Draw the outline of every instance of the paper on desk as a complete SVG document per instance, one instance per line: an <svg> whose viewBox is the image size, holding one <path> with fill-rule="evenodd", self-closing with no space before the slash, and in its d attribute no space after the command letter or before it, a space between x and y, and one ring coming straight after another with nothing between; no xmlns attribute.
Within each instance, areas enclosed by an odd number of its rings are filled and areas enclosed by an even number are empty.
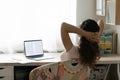
<svg viewBox="0 0 120 80"><path fill-rule="evenodd" d="M35 61L31 60L30 60L25 57L20 57L22 56L17 57L13 56L15 57L12 57L12 61L17 62L23 64L33 62Z"/></svg>
<svg viewBox="0 0 120 80"><path fill-rule="evenodd" d="M50 59L56 58L52 56L46 56L39 58L34 59L36 58L33 59L29 59L24 56L20 55L18 58L18 55L14 55L13 57L12 55L12 59L15 63L16 62L23 64L33 62L45 60Z"/></svg>

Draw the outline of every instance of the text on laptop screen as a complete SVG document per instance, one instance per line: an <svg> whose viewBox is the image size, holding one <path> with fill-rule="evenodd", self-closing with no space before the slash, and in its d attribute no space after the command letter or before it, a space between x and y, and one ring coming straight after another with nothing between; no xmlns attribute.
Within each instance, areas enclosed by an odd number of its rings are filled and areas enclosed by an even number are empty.
<svg viewBox="0 0 120 80"><path fill-rule="evenodd" d="M39 55L43 55L43 49L42 40L27 40L29 41L24 41L24 45L25 51L26 56L32 56Z"/></svg>

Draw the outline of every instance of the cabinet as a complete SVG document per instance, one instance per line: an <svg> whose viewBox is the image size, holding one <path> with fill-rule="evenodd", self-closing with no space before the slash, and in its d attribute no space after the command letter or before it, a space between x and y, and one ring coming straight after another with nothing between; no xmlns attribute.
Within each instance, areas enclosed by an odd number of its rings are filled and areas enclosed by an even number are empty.
<svg viewBox="0 0 120 80"><path fill-rule="evenodd" d="M96 0L96 14L100 16L105 16L106 22L106 24L119 25L120 25L120 8L119 10L120 6L120 0Z"/></svg>
<svg viewBox="0 0 120 80"><path fill-rule="evenodd" d="M14 71L13 66L0 66L0 80L14 80Z"/></svg>
<svg viewBox="0 0 120 80"><path fill-rule="evenodd" d="M120 25L120 8L119 10L120 6L120 0L106 0L106 23L116 25Z"/></svg>
<svg viewBox="0 0 120 80"><path fill-rule="evenodd" d="M100 16L105 16L105 0L96 0L96 14Z"/></svg>

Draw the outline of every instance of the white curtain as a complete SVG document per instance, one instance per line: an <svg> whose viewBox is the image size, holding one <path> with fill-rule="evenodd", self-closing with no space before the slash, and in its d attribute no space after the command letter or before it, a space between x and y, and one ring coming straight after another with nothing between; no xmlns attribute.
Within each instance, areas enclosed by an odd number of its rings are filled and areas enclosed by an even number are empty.
<svg viewBox="0 0 120 80"><path fill-rule="evenodd" d="M61 24L63 21L68 22L75 25L76 23L76 0L0 0L0 39L0 49L1 51L4 47L4 50L9 49L7 50L11 51L15 49L23 49L23 41L26 40L42 39L43 41L43 48L46 50L52 51L59 50L63 49L63 48L60 36L60 28Z"/></svg>

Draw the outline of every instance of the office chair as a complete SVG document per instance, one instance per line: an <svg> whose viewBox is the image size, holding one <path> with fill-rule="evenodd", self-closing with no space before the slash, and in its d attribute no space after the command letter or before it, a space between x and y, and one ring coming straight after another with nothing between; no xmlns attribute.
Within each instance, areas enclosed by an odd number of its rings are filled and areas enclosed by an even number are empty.
<svg viewBox="0 0 120 80"><path fill-rule="evenodd" d="M80 60L67 60L69 61L65 61L54 63L46 64L33 69L30 73L29 76L29 80L87 80L85 79L89 76L89 72L91 70L87 67L81 65L79 61Z"/></svg>

